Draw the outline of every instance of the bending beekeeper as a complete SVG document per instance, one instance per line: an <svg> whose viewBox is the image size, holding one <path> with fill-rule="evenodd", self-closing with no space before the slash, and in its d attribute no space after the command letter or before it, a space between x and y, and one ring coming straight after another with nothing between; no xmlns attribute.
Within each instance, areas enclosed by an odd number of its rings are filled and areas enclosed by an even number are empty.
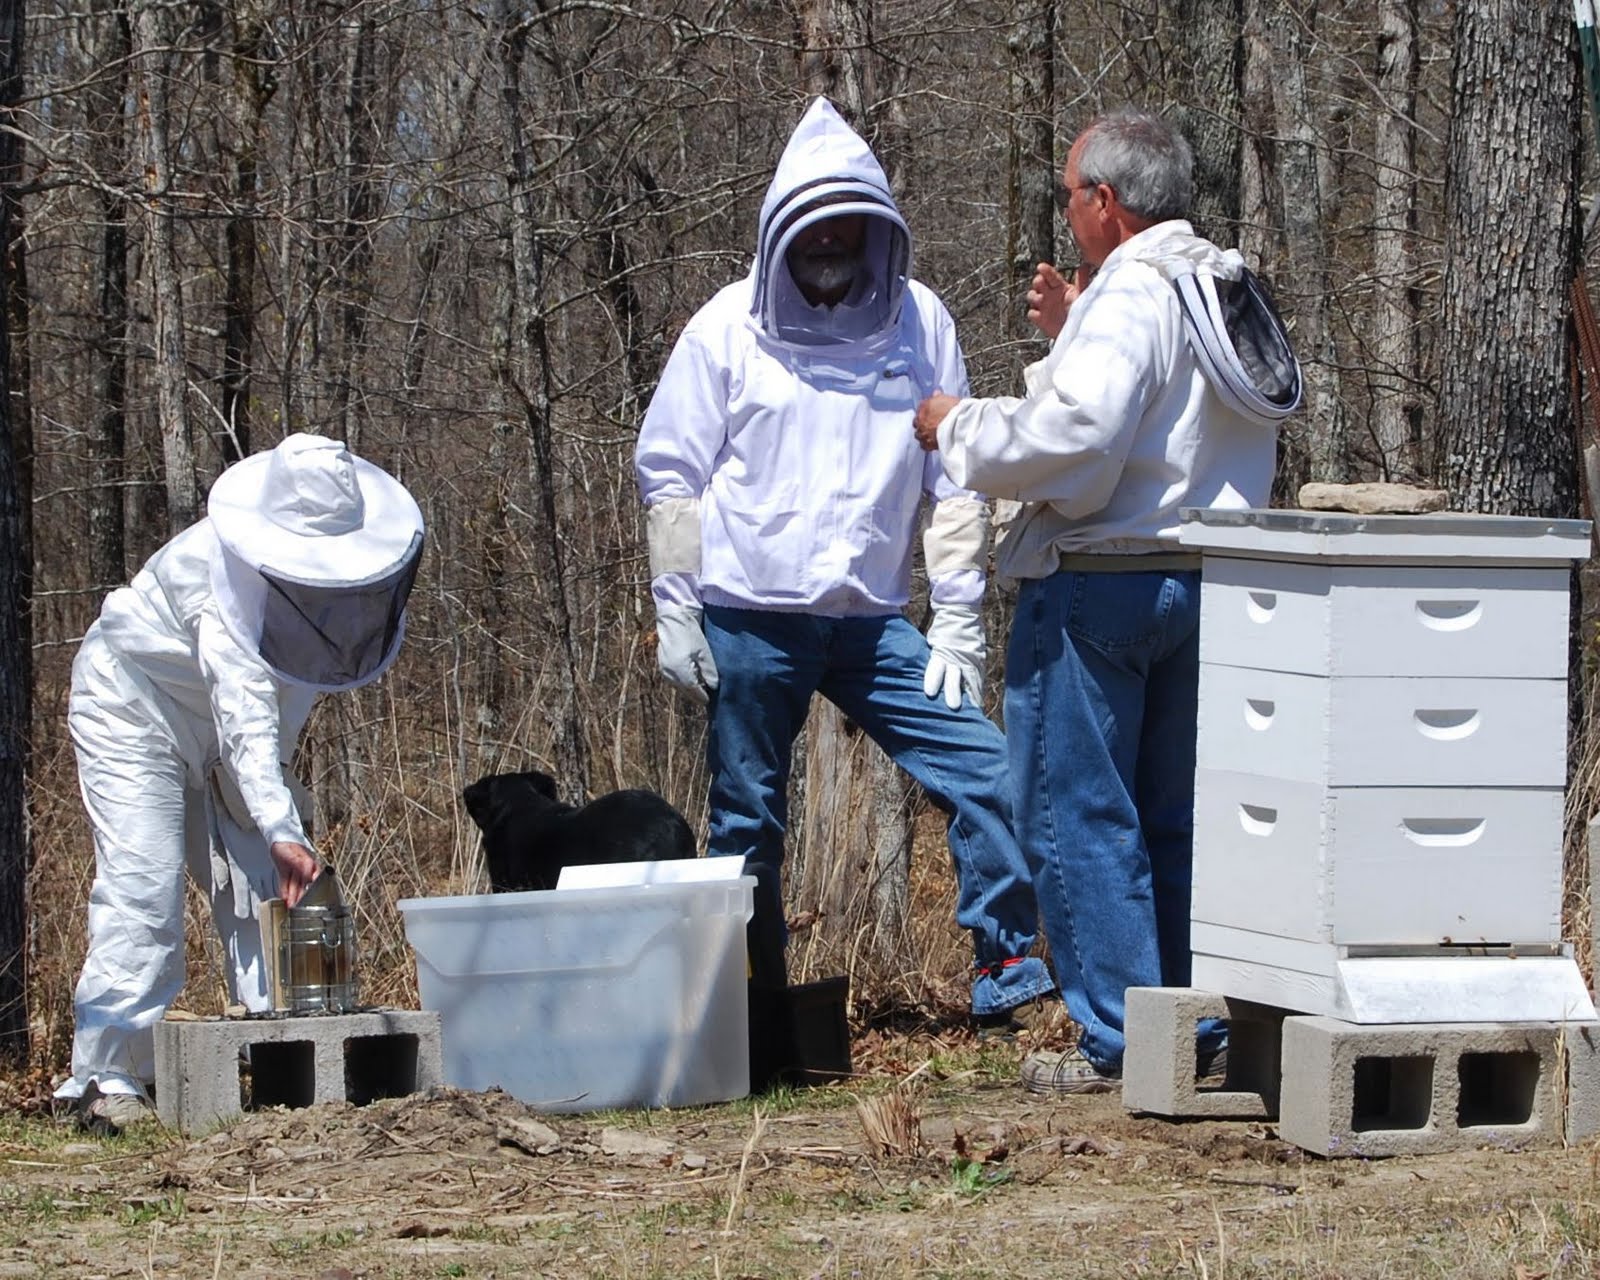
<svg viewBox="0 0 1600 1280"><path fill-rule="evenodd" d="M646 515L661 670L670 681L709 705L710 855L743 855L758 884L751 942L753 987L783 987L785 934L780 883L791 750L815 692L834 702L921 785L945 814L959 888L957 920L973 937L976 958L971 1007L980 1020L1010 1021L1009 1011L1054 987L1040 959L1029 955L1038 917L1026 862L1013 837L1004 738L980 709L986 649L980 609L986 582L988 506L945 478L937 458L924 456L909 433L917 401L939 387L966 393L967 379L953 321L938 296L911 277L912 239L876 158L825 99L816 99L801 120L780 159L762 206L754 268L703 305L680 335L640 428L635 464ZM919 519L929 509L924 545L933 614L926 638L905 618Z"/></svg>
<svg viewBox="0 0 1600 1280"><path fill-rule="evenodd" d="M126 587L111 592L74 661L68 719L97 856L88 910L88 953L76 991L72 1074L55 1096L75 1101L80 1125L110 1133L149 1115L154 1027L184 985L184 868L208 891L226 956L225 977L232 1001L254 1011L270 1007L256 908L273 895L294 906L320 869L305 829L310 805L286 767L318 693L354 689L379 678L397 658L404 634L404 612L424 544L421 510L401 483L330 438L300 433L227 469L211 489L206 517L168 541Z"/></svg>

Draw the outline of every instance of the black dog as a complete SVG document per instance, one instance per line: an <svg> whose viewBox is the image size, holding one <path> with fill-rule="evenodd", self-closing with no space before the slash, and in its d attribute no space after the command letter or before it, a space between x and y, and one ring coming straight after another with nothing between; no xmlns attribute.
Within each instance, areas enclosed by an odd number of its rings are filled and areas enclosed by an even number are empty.
<svg viewBox="0 0 1600 1280"><path fill-rule="evenodd" d="M637 789L614 791L580 807L558 801L555 780L543 772L529 771L485 776L463 789L467 810L481 831L492 892L554 889L563 866L697 857L693 831L679 812L655 792Z"/></svg>

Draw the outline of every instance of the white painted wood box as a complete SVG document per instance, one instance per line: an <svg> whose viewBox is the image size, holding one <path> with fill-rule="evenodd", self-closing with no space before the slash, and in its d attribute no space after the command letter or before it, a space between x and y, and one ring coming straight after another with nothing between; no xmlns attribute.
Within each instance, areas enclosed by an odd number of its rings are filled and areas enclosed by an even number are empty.
<svg viewBox="0 0 1600 1280"><path fill-rule="evenodd" d="M1361 1022L1594 1018L1594 1009L1560 936L1570 566L1589 554L1587 522L1463 515L1381 516L1254 510L1185 512L1181 541L1204 552L1192 931L1195 985L1221 994Z"/></svg>

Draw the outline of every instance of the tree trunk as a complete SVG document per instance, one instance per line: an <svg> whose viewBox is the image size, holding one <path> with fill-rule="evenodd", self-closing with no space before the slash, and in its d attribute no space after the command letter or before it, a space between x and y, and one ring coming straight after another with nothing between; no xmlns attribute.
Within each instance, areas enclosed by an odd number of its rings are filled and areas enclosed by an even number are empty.
<svg viewBox="0 0 1600 1280"><path fill-rule="evenodd" d="M872 112L877 96L869 50L870 34L870 0L799 0L795 9L800 38L801 79L809 94L825 96L832 100L851 125L870 140Z"/></svg>
<svg viewBox="0 0 1600 1280"><path fill-rule="evenodd" d="M1240 148L1239 225L1238 248L1252 267L1270 279L1276 275L1277 221L1273 211L1278 205L1274 195L1276 164L1271 89L1275 60L1263 10L1265 0L1247 0L1243 36L1242 105L1243 135Z"/></svg>
<svg viewBox="0 0 1600 1280"><path fill-rule="evenodd" d="M1380 0L1376 76L1380 107L1376 123L1373 264L1376 289L1371 331L1372 431L1383 478L1404 481L1415 478L1417 436L1419 431L1418 366L1412 260L1415 230L1416 139L1415 120L1419 66L1417 46L1417 0Z"/></svg>
<svg viewBox="0 0 1600 1280"><path fill-rule="evenodd" d="M94 168L106 185L98 194L101 224L95 293L99 303L99 333L93 349L91 378L93 413L86 438L91 470L87 508L90 586L100 593L114 588L126 579L125 429L128 357L127 232L125 195L116 189L126 172L128 158L125 114L130 40L127 11L121 0L103 0L97 6L94 23L97 64L105 70L87 86L86 119L91 135Z"/></svg>
<svg viewBox="0 0 1600 1280"><path fill-rule="evenodd" d="M180 265L176 245L176 212L169 144L168 84L173 72L174 56L166 29L169 10L160 0L137 0L132 9L133 56L138 70L138 115L145 170L145 208L147 258L152 294L154 365L165 477L169 534L187 528L199 516L199 496L195 466L195 453L186 404L187 372Z"/></svg>
<svg viewBox="0 0 1600 1280"><path fill-rule="evenodd" d="M1039 262L1055 262L1056 212L1053 193L1061 173L1055 157L1055 119L1056 115L1054 58L1057 18L1056 0L1023 0L1015 14L1009 39L1011 99L1009 161L1008 275L1009 327L1015 338L1033 340L1036 349L1028 359L1041 355L1047 345L1027 319L1024 297Z"/></svg>
<svg viewBox="0 0 1600 1280"><path fill-rule="evenodd" d="M510 211L511 272L513 277L510 358L497 371L502 391L524 420L528 434L535 505L533 540L542 596L553 622L560 661L559 673L543 684L557 736L557 776L565 799L580 801L589 795L590 771L580 691L585 685L578 663L558 519L552 416L550 354L543 312L545 289L532 165L524 130L526 114L519 80L526 53L526 26L513 21L508 0L495 0L490 31L500 44L500 127Z"/></svg>
<svg viewBox="0 0 1600 1280"><path fill-rule="evenodd" d="M1324 189L1324 165L1308 85L1308 62L1315 6L1302 14L1285 9L1274 11L1269 21L1279 68L1273 81L1285 255L1284 268L1278 282L1279 298L1287 298L1296 329L1297 350L1304 366L1306 409L1297 422L1296 434L1301 436L1305 470L1296 480L1342 481L1346 474L1346 430L1330 316L1330 285L1323 210L1332 193Z"/></svg>
<svg viewBox="0 0 1600 1280"><path fill-rule="evenodd" d="M235 131L229 218L226 225L227 276L224 309L224 349L222 382L223 460L225 465L251 454L251 378L255 338L259 178L258 173L263 117L276 88L275 70L265 63L270 47L266 13L241 6L234 14L233 77L231 91Z"/></svg>
<svg viewBox="0 0 1600 1280"><path fill-rule="evenodd" d="M1199 233L1226 247L1238 244L1241 191L1241 88L1243 69L1243 0L1181 0L1163 7L1163 18L1173 33L1176 48L1181 51L1178 102L1173 117L1194 151L1196 188L1191 220Z"/></svg>
<svg viewBox="0 0 1600 1280"><path fill-rule="evenodd" d="M1443 335L1438 412L1438 477L1462 510L1553 517L1574 516L1578 498L1568 382L1568 298L1578 256L1580 98L1571 19L1561 6L1517 4L1504 0L1460 0L1455 21L1454 108L1450 117L1445 204L1445 261L1440 327Z"/></svg>
<svg viewBox="0 0 1600 1280"><path fill-rule="evenodd" d="M355 393L371 302L372 224L378 209L378 194L372 163L377 149L379 126L377 64L379 52L374 20L362 9L362 16L350 24L343 120L343 154L345 219L339 254L342 301L340 307L341 364L335 385L333 416L347 445L359 452L361 433L360 397Z"/></svg>
<svg viewBox="0 0 1600 1280"><path fill-rule="evenodd" d="M15 189L21 178L22 156L20 103L23 97L22 58L25 22L24 0L0 0L0 120L7 126L0 134L0 243L7 251L0 255L0 1058L16 1065L25 1060L28 1048L26 963L27 945L27 886L30 857L25 804L27 748L31 710L32 663L22 624L27 602L25 586L31 571L25 539L21 495L12 441L19 433L11 393L13 289Z"/></svg>

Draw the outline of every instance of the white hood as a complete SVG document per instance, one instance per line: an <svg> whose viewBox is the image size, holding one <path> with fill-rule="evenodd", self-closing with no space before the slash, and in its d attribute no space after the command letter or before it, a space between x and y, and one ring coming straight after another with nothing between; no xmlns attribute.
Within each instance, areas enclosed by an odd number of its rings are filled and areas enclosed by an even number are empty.
<svg viewBox="0 0 1600 1280"><path fill-rule="evenodd" d="M1269 295L1236 250L1223 250L1195 234L1187 221L1175 220L1150 228L1119 247L1107 262L1119 256L1151 266L1177 290L1191 347L1212 388L1234 410L1257 424L1276 425L1300 407L1303 394L1302 374L1287 330Z"/></svg>
<svg viewBox="0 0 1600 1280"><path fill-rule="evenodd" d="M867 145L845 122L827 98L815 99L797 126L778 163L762 206L750 311L756 325L773 340L807 346L860 342L895 328L911 269L911 235L895 204L885 173ZM784 257L798 232L823 218L862 213L868 217L863 253L864 272L845 299L833 307L812 307L793 282Z"/></svg>
<svg viewBox="0 0 1600 1280"><path fill-rule="evenodd" d="M1224 250L1194 232L1190 223L1179 218L1157 224L1124 243L1110 256L1118 261L1132 259L1149 265L1171 282L1183 275L1205 273L1226 280L1239 280L1244 270L1244 260L1237 250Z"/></svg>

